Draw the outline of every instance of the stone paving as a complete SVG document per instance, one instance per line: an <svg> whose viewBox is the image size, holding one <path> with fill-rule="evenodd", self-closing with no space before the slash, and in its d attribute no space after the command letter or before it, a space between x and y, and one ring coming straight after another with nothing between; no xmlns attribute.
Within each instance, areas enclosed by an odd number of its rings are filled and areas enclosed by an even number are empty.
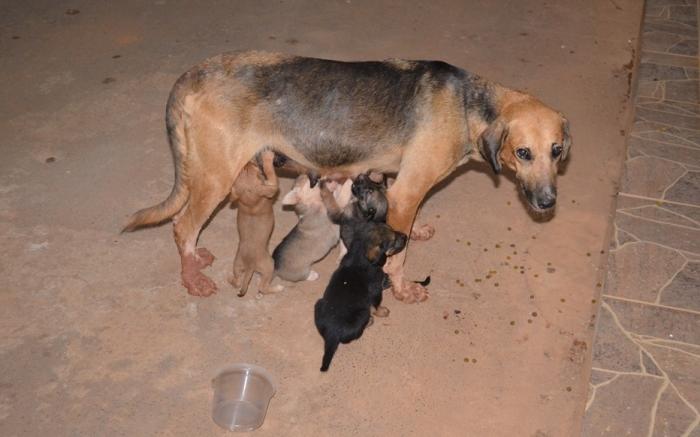
<svg viewBox="0 0 700 437"><path fill-rule="evenodd" d="M603 435L618 436L700 436L700 254L700 111L698 85L698 18L695 0L649 0L647 4L642 28L641 51L635 102L635 119L628 137L628 149L617 202L607 273L599 314L596 338L593 348L592 372L583 430L585 436Z"/></svg>

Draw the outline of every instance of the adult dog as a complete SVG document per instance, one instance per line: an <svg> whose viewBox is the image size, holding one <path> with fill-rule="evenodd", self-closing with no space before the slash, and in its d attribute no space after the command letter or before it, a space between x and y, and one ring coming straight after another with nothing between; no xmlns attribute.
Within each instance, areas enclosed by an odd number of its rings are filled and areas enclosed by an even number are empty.
<svg viewBox="0 0 700 437"><path fill-rule="evenodd" d="M370 171L398 174L388 193L389 207L387 223L397 231L409 234L419 205L430 188L451 173L457 165L467 161L476 148L498 173L503 165L513 170L532 209L539 211L553 208L556 198L556 176L559 163L565 159L571 143L567 119L532 96L499 85L444 62L393 60L378 62L341 62L261 52L239 52L211 57L182 75L173 87L167 104L166 124L175 167L175 184L169 197L162 203L136 212L124 229L128 231L173 217L175 240L182 259L182 280L191 295L208 296L216 290L215 284L201 273L196 241L203 225L220 202L224 201L242 168L261 150L273 149L321 176L353 176ZM406 250L390 258L386 265L395 297L408 303L427 299L425 287L402 278Z"/></svg>

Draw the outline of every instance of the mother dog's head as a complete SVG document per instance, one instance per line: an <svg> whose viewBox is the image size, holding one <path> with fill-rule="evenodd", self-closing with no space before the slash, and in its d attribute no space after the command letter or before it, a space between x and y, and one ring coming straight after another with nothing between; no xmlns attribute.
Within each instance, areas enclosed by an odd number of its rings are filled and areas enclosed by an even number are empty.
<svg viewBox="0 0 700 437"><path fill-rule="evenodd" d="M485 130L478 139L479 152L491 165L496 173L500 172L503 164L515 172L519 184L531 208L538 212L544 212L554 207L557 195L556 178L559 166L567 157L571 144L568 121L559 113L533 98L528 98L510 104L504 107L499 115Z"/></svg>

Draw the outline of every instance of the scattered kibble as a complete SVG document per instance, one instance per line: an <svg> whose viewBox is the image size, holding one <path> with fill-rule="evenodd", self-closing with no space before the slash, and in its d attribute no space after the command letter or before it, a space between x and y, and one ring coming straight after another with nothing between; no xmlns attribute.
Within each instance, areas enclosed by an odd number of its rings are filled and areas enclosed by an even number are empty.
<svg viewBox="0 0 700 437"><path fill-rule="evenodd" d="M566 302L566 299L565 298L561 298L560 300L562 303Z"/></svg>
<svg viewBox="0 0 700 437"><path fill-rule="evenodd" d="M459 334L460 331L457 329L453 332L456 334Z"/></svg>
<svg viewBox="0 0 700 437"><path fill-rule="evenodd" d="M575 199L572 199L571 203L572 201L572 204L574 204L576 203Z"/></svg>
<svg viewBox="0 0 700 437"><path fill-rule="evenodd" d="M510 231L513 229L511 227L507 227L507 230Z"/></svg>
<svg viewBox="0 0 700 437"><path fill-rule="evenodd" d="M471 242L469 241L468 240L466 244L469 246L471 245Z"/></svg>
<svg viewBox="0 0 700 437"><path fill-rule="evenodd" d="M513 255L517 255L519 253L517 251L513 251Z"/></svg>
<svg viewBox="0 0 700 437"><path fill-rule="evenodd" d="M66 15L76 15L80 13L81 12L77 9L67 9L65 12Z"/></svg>
<svg viewBox="0 0 700 437"><path fill-rule="evenodd" d="M497 283L496 281L494 284L495 287L498 287L499 285L498 281Z"/></svg>
<svg viewBox="0 0 700 437"><path fill-rule="evenodd" d="M551 266L552 265L551 262L547 262L547 266Z"/></svg>
<svg viewBox="0 0 700 437"><path fill-rule="evenodd" d="M119 54L115 54L117 55L113 55L112 58L112 59L116 59L121 58L121 55Z"/></svg>
<svg viewBox="0 0 700 437"><path fill-rule="evenodd" d="M512 248L516 247L514 246L516 245L511 243L509 246Z"/></svg>
<svg viewBox="0 0 700 437"><path fill-rule="evenodd" d="M556 269L552 267L548 267L546 270L547 272L551 274L552 273L556 272Z"/></svg>
<svg viewBox="0 0 700 437"><path fill-rule="evenodd" d="M45 162L48 163L52 163L56 161L56 158L52 156L53 157L50 157L46 158Z"/></svg>
<svg viewBox="0 0 700 437"><path fill-rule="evenodd" d="M534 235L531 237L534 241L536 238L536 236Z"/></svg>
<svg viewBox="0 0 700 437"><path fill-rule="evenodd" d="M456 242L459 243L460 241L460 239L456 239Z"/></svg>
<svg viewBox="0 0 700 437"><path fill-rule="evenodd" d="M595 304L597 301L596 299L592 299L591 303Z"/></svg>
<svg viewBox="0 0 700 437"><path fill-rule="evenodd" d="M475 278L475 282L479 283L477 282L482 282L482 279L480 278Z"/></svg>
<svg viewBox="0 0 700 437"><path fill-rule="evenodd" d="M495 248L500 248L501 246L499 244L495 244Z"/></svg>
<svg viewBox="0 0 700 437"><path fill-rule="evenodd" d="M537 278L538 278L539 275L538 274L534 274L534 277Z"/></svg>
<svg viewBox="0 0 700 437"><path fill-rule="evenodd" d="M606 252L604 250L600 250L600 254L604 254Z"/></svg>
<svg viewBox="0 0 700 437"><path fill-rule="evenodd" d="M515 325L515 321L510 321L510 325L513 326Z"/></svg>
<svg viewBox="0 0 700 437"><path fill-rule="evenodd" d="M567 385L566 390L567 392L571 392L572 391L572 387L568 386Z"/></svg>
<svg viewBox="0 0 700 437"><path fill-rule="evenodd" d="M512 258L510 256L506 256L506 259L509 260Z"/></svg>
<svg viewBox="0 0 700 437"><path fill-rule="evenodd" d="M531 324L532 323L532 319L528 319L527 322L527 323Z"/></svg>
<svg viewBox="0 0 700 437"><path fill-rule="evenodd" d="M472 358L471 362L474 363L476 363L478 361L474 358Z"/></svg>
<svg viewBox="0 0 700 437"><path fill-rule="evenodd" d="M454 312L454 314L458 315L461 314L461 310L457 309L455 309Z"/></svg>
<svg viewBox="0 0 700 437"><path fill-rule="evenodd" d="M464 360L465 363L468 363L470 361L468 357L465 357Z"/></svg>
<svg viewBox="0 0 700 437"><path fill-rule="evenodd" d="M598 288L602 287L602 285L599 281L596 285L597 289Z"/></svg>
<svg viewBox="0 0 700 437"><path fill-rule="evenodd" d="M509 201L507 201L507 205L510 206L511 204L511 202Z"/></svg>
<svg viewBox="0 0 700 437"><path fill-rule="evenodd" d="M537 312L533 312L530 314L534 317L537 317L538 313Z"/></svg>
<svg viewBox="0 0 700 437"><path fill-rule="evenodd" d="M489 250L486 248L484 248L483 251L486 252Z"/></svg>
<svg viewBox="0 0 700 437"><path fill-rule="evenodd" d="M529 297L530 299L534 299L535 297L535 295L530 295Z"/></svg>
<svg viewBox="0 0 700 437"><path fill-rule="evenodd" d="M590 251L589 253L588 251L586 254L587 257L590 257L591 255Z"/></svg>
<svg viewBox="0 0 700 437"><path fill-rule="evenodd" d="M441 216L440 214L437 214L436 217L437 218L439 219Z"/></svg>

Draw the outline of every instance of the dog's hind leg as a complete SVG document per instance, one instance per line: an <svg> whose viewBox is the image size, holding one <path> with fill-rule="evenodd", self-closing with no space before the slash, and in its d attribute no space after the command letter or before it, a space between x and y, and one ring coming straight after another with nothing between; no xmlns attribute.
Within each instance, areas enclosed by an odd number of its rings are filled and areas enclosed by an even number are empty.
<svg viewBox="0 0 700 437"><path fill-rule="evenodd" d="M274 262L271 256L260 263L261 265L259 266L260 280L258 288L258 292L261 294L268 294L278 292L283 290L283 286L279 285L272 287L270 285L274 276Z"/></svg>

